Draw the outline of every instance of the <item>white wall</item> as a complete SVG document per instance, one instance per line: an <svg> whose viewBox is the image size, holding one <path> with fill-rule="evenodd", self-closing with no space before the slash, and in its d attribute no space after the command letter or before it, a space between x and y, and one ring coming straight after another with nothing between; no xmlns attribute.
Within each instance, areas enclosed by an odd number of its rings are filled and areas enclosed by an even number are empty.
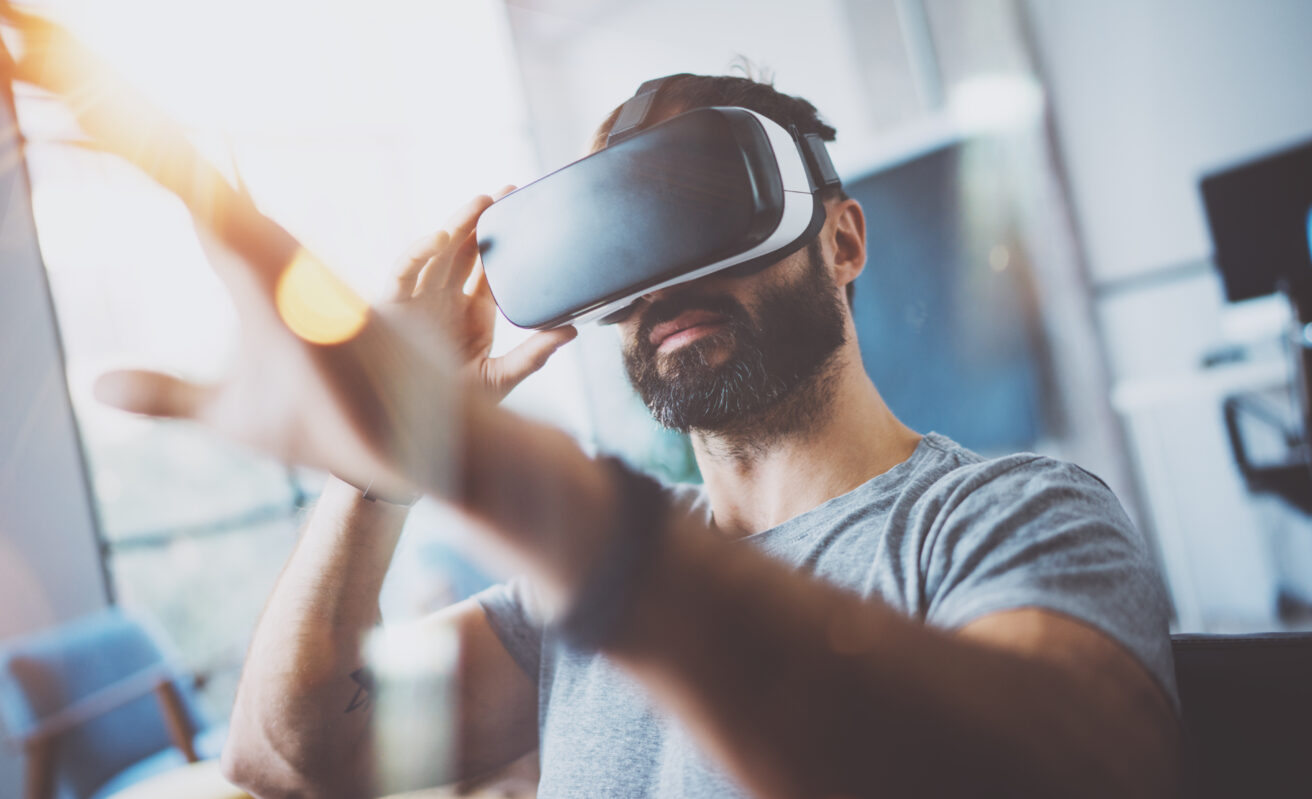
<svg viewBox="0 0 1312 799"><path fill-rule="evenodd" d="M78 439L65 386L63 364L43 267L33 231L25 177L17 163L13 142L0 142L0 162L6 169L0 176L0 640L78 617L106 605L107 597L95 539L93 513L81 464ZM21 795L21 764L10 748L0 746L0 797ZM0 112L6 129L11 129L7 112Z"/></svg>
<svg viewBox="0 0 1312 799"><path fill-rule="evenodd" d="M1109 0L1075 3L1058 0L1029 0L1070 172L1073 201L1087 237L1088 260L1097 283L1208 256L1211 250L1196 186L1200 172L1312 135L1312 103L1308 99L1308 82L1312 77L1312 5L1302 0Z"/></svg>
<svg viewBox="0 0 1312 799"><path fill-rule="evenodd" d="M1312 537L1307 521L1271 502L1251 499L1243 489L1222 433L1219 401L1230 392L1281 382L1278 350L1271 345L1280 310L1272 305L1256 315L1269 323L1254 335L1266 353L1253 368L1200 369L1203 354L1237 338L1234 309L1227 309L1209 259L1211 249L1197 188L1200 174L1312 135L1312 103L1307 100L1312 71L1312 4L1298 0L1110 0L1076 3L1063 0L1027 0L1024 4L1045 81L1089 271L1098 296L1097 309L1117 388L1116 401L1127 416L1155 526L1161 537L1183 627L1209 629L1276 627L1275 595L1281 586L1299 596L1311 596L1312 566L1297 543Z"/></svg>
<svg viewBox="0 0 1312 799"><path fill-rule="evenodd" d="M679 72L726 74L739 56L775 74L780 90L809 98L842 133L833 149L837 160L849 144L862 143L872 133L909 120L922 112L912 86L911 70L901 45L894 0L815 0L803 4L786 0L759 0L751 4L694 0L632 0L620 4L588 0L545 0L532 3L506 3L542 167L551 170L583 155L585 144L598 123L649 78ZM880 86L878 100L870 92L872 81ZM862 7L859 16L849 12L849 4ZM856 23L869 32L858 37ZM866 63L879 54L877 65Z"/></svg>

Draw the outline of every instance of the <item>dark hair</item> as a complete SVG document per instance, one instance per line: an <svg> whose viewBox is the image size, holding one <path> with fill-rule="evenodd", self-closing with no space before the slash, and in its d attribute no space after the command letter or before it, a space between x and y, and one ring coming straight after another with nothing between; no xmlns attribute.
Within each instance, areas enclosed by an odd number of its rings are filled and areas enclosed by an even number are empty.
<svg viewBox="0 0 1312 799"><path fill-rule="evenodd" d="M833 142L836 137L837 130L823 120L814 105L805 99L780 92L770 83L737 76L710 76L681 73L670 77L661 87L649 116L653 123L693 109L712 106L731 106L747 108L771 119L785 128L795 127L800 134L817 133L824 142ZM590 148L594 152L603 148L623 105L611 112L594 133ZM848 198L840 185L825 189L819 194L822 200L843 200ZM850 282L847 287L848 301L852 301L854 286Z"/></svg>

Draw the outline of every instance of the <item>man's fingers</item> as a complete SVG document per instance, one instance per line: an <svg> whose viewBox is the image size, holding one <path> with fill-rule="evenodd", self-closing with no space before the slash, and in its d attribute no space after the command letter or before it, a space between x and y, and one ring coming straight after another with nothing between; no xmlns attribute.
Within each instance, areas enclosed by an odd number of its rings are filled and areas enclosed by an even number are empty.
<svg viewBox="0 0 1312 799"><path fill-rule="evenodd" d="M414 243L403 257L399 260L395 279L394 300L408 300L413 294L420 276L425 268L434 260L435 254L446 248L450 242L450 233L445 230L440 230Z"/></svg>
<svg viewBox="0 0 1312 799"><path fill-rule="evenodd" d="M420 293L429 287L446 285L455 252L455 247L464 242L474 229L479 216L493 201L491 197L481 195L472 199L451 216L440 231L415 243L401 261L398 271L398 295L402 293L408 281L414 280L415 284L411 287L412 293Z"/></svg>
<svg viewBox="0 0 1312 799"><path fill-rule="evenodd" d="M447 271L445 287L463 290L472 272L478 263L478 245L476 236L472 231L452 254L450 267Z"/></svg>
<svg viewBox="0 0 1312 799"><path fill-rule="evenodd" d="M431 257L404 258L395 278L393 301L401 301L410 299L414 294L422 270L434 259ZM439 235L445 238L448 234L443 230Z"/></svg>
<svg viewBox="0 0 1312 799"><path fill-rule="evenodd" d="M494 300L480 257L477 252L477 235L471 235L457 255L457 259L466 259L460 263L468 263L473 275L473 289L472 296L477 299ZM492 195L493 201L498 201L510 193L516 190L516 186L507 184ZM466 272L461 281L462 287L468 283L470 272Z"/></svg>
<svg viewBox="0 0 1312 799"><path fill-rule="evenodd" d="M457 287L462 289L468 284L471 274L475 274L474 283L474 297L485 295L491 299L490 289L487 285L478 253L478 243L476 233L476 227L471 227L469 236L463 241L454 253L450 270L444 285L448 288ZM491 196L494 203L516 189L515 185L505 185Z"/></svg>
<svg viewBox="0 0 1312 799"><path fill-rule="evenodd" d="M212 231L243 259L245 272L257 280L267 296L272 297L281 273L300 248L293 236L260 213L245 196L232 189L221 172L202 157L181 126L66 29L40 17L20 12L3 4L5 18L22 32L22 54L13 68L16 77L39 86L60 97L83 131L102 149L126 160L181 199L198 222Z"/></svg>
<svg viewBox="0 0 1312 799"><path fill-rule="evenodd" d="M458 264L458 252L464 248L464 240L458 246L453 240L440 252L434 255L429 261L420 275L414 290L414 296L418 297L443 288L456 279L455 273L459 271ZM467 234L466 239L473 238Z"/></svg>
<svg viewBox="0 0 1312 799"><path fill-rule="evenodd" d="M479 216L493 201L491 197L481 195L472 199L454 213L440 230L415 242L401 259L397 272L398 283L409 282L412 289L419 276L435 257L447 251L452 241L461 241L473 230Z"/></svg>
<svg viewBox="0 0 1312 799"><path fill-rule="evenodd" d="M556 350L577 336L577 329L572 326L566 326L536 333L506 354L489 362L490 376L489 383L502 397L531 374L541 368Z"/></svg>
<svg viewBox="0 0 1312 799"><path fill-rule="evenodd" d="M195 419L198 415L200 406L212 389L197 385L162 373L139 370L121 370L104 373L96 381L93 388L94 394L101 402L134 413L159 417Z"/></svg>
<svg viewBox="0 0 1312 799"><path fill-rule="evenodd" d="M421 294L430 287L447 287L463 285L469 274L477 253L477 246L474 233L478 218L493 202L491 197L480 195L465 205L449 219L445 228L450 234L450 240L447 247L435 254L434 260L426 266L420 277L416 291Z"/></svg>
<svg viewBox="0 0 1312 799"><path fill-rule="evenodd" d="M495 302L494 297L487 279L485 271L480 260L476 265L474 285L472 296L476 299L486 300Z"/></svg>
<svg viewBox="0 0 1312 799"><path fill-rule="evenodd" d="M449 231L453 241L461 241L473 231L481 214L493 203L493 198L486 195L479 195L468 202L458 210L448 219L444 229Z"/></svg>

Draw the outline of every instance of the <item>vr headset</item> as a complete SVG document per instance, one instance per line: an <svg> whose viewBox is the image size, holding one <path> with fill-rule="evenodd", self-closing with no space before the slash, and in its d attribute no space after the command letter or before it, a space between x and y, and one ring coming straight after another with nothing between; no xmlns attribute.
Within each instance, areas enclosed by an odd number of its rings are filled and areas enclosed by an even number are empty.
<svg viewBox="0 0 1312 799"><path fill-rule="evenodd" d="M570 164L498 200L481 215L476 234L486 276L495 301L508 320L519 327L541 329L598 320L605 325L623 320L642 295L728 269L736 276L754 273L807 245L818 234L826 214L817 192L840 182L819 135L800 135L753 111L735 107L696 108L643 130L661 86L671 76L646 82L621 109L603 150Z"/></svg>

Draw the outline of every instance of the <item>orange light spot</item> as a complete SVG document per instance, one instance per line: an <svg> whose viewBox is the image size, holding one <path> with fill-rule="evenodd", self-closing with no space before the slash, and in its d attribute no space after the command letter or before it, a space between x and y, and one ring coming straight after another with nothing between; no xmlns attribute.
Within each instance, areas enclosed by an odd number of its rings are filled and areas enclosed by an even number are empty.
<svg viewBox="0 0 1312 799"><path fill-rule="evenodd" d="M336 344L349 340L359 333L367 320L369 305L353 291L319 260L304 250L300 250L280 276L276 291L276 306L283 321L296 335L309 342L317 344Z"/></svg>

